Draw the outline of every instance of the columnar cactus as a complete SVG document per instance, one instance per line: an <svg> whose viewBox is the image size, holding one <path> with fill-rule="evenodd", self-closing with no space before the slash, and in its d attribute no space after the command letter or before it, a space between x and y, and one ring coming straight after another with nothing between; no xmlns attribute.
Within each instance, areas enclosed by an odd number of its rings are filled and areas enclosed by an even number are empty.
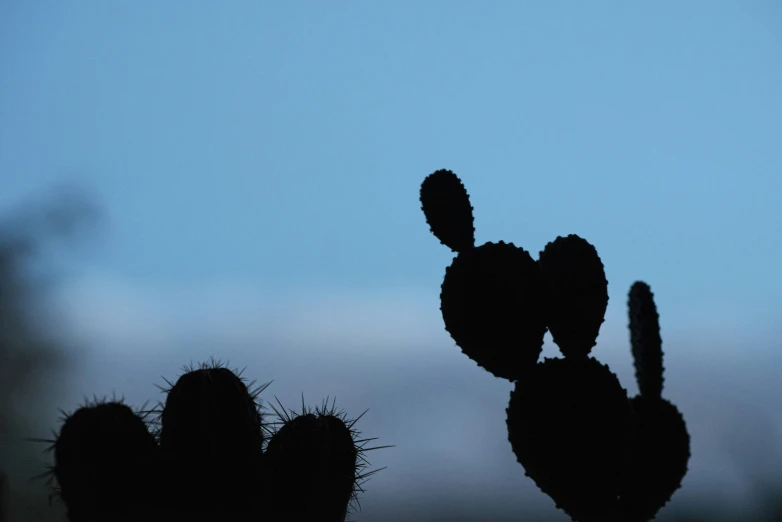
<svg viewBox="0 0 782 522"><path fill-rule="evenodd" d="M95 400L66 415L60 431L51 442L55 461L50 478L56 481L55 490L65 503L69 522L204 520L248 521L307 520L329 522L344 522L355 503L363 482L376 471L364 472L368 464L364 455L367 451L391 446L365 447L371 439L361 439L354 427L356 420L349 420L332 405L310 410L303 406L301 413L275 408L279 421L268 421L258 398L268 384L251 389L253 383L215 361L187 368L175 383L162 388L167 397L156 410L134 411L121 400Z"/></svg>
<svg viewBox="0 0 782 522"><path fill-rule="evenodd" d="M630 401L614 372L591 356L608 303L607 283L602 262L592 244L574 234L551 241L534 261L525 249L500 241L475 247L472 209L467 192L458 177L449 170L437 170L422 182L420 194L422 209L434 235L458 254L445 273L441 293L441 309L446 329L464 353L495 376L515 382L507 410L508 437L517 460L542 491L576 522L650 521L680 485L689 459L689 437L682 417L674 406L659 396L662 389L662 356L656 310L647 284L635 283L630 293L632 348L641 394ZM546 330L550 331L564 358L546 358L538 363Z"/></svg>

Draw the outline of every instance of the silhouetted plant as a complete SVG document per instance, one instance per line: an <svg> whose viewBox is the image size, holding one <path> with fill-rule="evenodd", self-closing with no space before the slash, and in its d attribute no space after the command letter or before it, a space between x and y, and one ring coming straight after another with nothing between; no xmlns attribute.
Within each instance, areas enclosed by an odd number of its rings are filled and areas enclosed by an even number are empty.
<svg viewBox="0 0 782 522"><path fill-rule="evenodd" d="M662 398L662 353L657 314L648 285L639 282L632 286L629 300L631 340L641 395L630 400L614 372L589 355L596 342L608 303L607 283L602 262L592 244L576 235L557 238L543 249L536 263L525 249L503 241L474 246L473 210L463 184L453 172L440 169L424 179L420 193L422 209L433 234L457 254L445 274L441 290L441 310L446 329L464 353L493 375L515 382L507 410L508 437L518 461L542 491L575 521L646 521L652 519L680 485L689 460L689 439L683 418L673 405ZM547 329L565 358L546 358L538 363Z"/></svg>
<svg viewBox="0 0 782 522"><path fill-rule="evenodd" d="M242 375L213 360L196 367L186 367L177 382L162 389L167 398L155 409L134 411L120 399L95 400L64 416L62 427L51 442L55 462L50 471L53 486L66 505L70 522L121 520L225 520L229 521L298 520L343 522L353 506L364 481L377 471L365 472L367 451L391 446L365 447L371 439L361 439L354 422L327 404L313 410L302 407L302 412L273 408L279 420L268 421L258 396L270 383L254 388Z"/></svg>
<svg viewBox="0 0 782 522"><path fill-rule="evenodd" d="M638 424L638 432L633 453L633 460L626 477L620 500L629 520L650 520L679 487L687 471L687 465L690 455L689 437L683 417L674 405L661 397L663 386L663 356L658 314L650 287L641 281L632 284L628 301L632 352L640 394L631 400Z"/></svg>

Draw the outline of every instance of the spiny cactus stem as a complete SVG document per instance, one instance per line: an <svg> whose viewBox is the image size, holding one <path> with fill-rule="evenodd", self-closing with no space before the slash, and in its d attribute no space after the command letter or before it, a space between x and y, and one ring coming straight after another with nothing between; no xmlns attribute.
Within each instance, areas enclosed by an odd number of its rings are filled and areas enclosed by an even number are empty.
<svg viewBox="0 0 782 522"><path fill-rule="evenodd" d="M638 280L631 287L628 298L629 324L632 351L636 373L636 377L641 395L648 398L660 398L663 388L663 356L659 322L659 316L654 300L654 296L648 284Z"/></svg>

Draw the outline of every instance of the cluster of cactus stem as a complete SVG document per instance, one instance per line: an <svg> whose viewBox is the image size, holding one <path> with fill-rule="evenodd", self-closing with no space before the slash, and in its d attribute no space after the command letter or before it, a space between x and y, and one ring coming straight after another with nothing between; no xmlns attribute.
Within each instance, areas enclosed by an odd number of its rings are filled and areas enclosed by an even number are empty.
<svg viewBox="0 0 782 522"><path fill-rule="evenodd" d="M360 417L350 420L327 399L320 407L306 408L303 398L301 412L271 405L277 419L267 421L267 412L259 397L270 383L256 387L238 373L213 360L202 365L185 367L177 382L160 388L167 397L153 410L134 410L121 399L96 399L65 415L58 435L55 431L49 450L54 452L54 464L47 473L55 493L65 503L69 522L205 520L249 521L307 520L321 522L343 522L358 504L357 496L368 477L381 469L367 472L366 451L390 446L365 447L373 438L362 438L354 426Z"/></svg>
<svg viewBox="0 0 782 522"><path fill-rule="evenodd" d="M589 355L596 342L608 303L607 282L603 265L594 246L576 234L557 238L545 246L536 262L526 249L502 241L475 246L472 205L461 181L452 171L438 170L424 179L420 192L421 206L433 234L457 255L445 273L441 289L441 310L446 329L463 352L486 371L514 383L506 416L509 443L525 472L575 522L643 522L651 520L681 485L690 455L690 442L684 419L675 406L662 398L663 368L658 314L649 285L639 281L633 284L628 297L632 352L640 394L631 400L612 370ZM539 358L548 329L564 358Z"/></svg>

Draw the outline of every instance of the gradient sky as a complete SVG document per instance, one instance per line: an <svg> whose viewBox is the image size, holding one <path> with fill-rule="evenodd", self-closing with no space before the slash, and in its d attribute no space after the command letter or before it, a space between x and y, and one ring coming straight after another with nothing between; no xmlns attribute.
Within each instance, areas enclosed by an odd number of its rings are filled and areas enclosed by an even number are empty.
<svg viewBox="0 0 782 522"><path fill-rule="evenodd" d="M429 172L447 167L462 177L476 210L477 241L510 240L535 254L557 236L577 232L595 245L605 264L611 299L604 332L623 359L621 377L632 380L626 345L626 291L637 278L652 284L666 331L682 345L682 368L693 368L715 356L762 373L779 347L782 175L782 4L774 1L606 2L323 2L90 1L0 1L0 210L10 210L63 184L85 188L105 210L106 222L97 249L56 260L69 266L64 298L85 346L118 347L135 340L134 357L155 361L163 347L198 358L211 348L193 348L192 338L230 344L256 339L314 345L384 361L424 352L428 342L446 346L426 356L448 353L464 373L479 371L449 343L438 314L438 286L453 255L430 234L418 201L419 184ZM771 382L772 375L746 374L747 382Z"/></svg>

